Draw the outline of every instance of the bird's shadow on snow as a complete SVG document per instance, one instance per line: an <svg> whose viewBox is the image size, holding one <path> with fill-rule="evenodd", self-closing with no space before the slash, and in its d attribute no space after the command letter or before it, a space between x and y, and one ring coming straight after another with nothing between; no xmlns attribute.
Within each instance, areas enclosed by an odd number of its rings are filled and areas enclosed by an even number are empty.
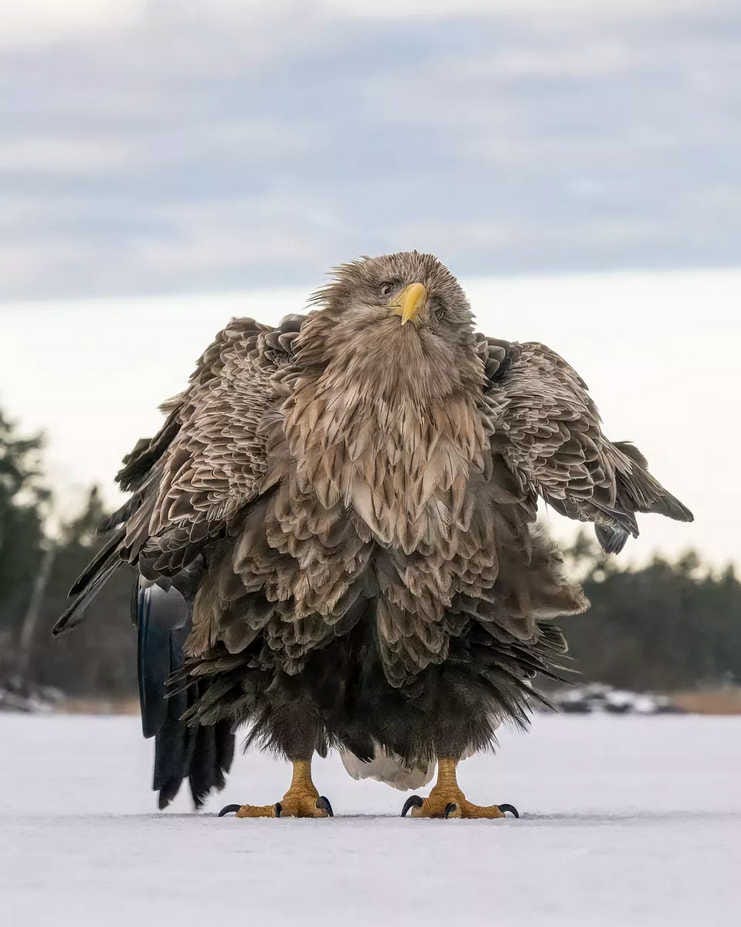
<svg viewBox="0 0 741 927"><path fill-rule="evenodd" d="M39 822L88 826L92 824L106 822L113 826L150 826L165 832L174 826L208 827L220 832L237 829L249 830L255 828L315 828L319 832L322 828L367 827L389 828L395 823L394 832L399 833L403 828L411 834L418 827L487 828L514 832L518 830L637 826L669 826L679 824L692 824L710 821L729 821L741 826L741 812L732 810L704 810L700 807L695 809L653 810L637 809L617 811L613 813L597 811L542 813L522 813L519 820L509 817L495 821L484 819L455 819L403 818L398 814L336 814L332 820L307 818L253 819L248 822L240 821L233 817L220 818L216 812L185 812L117 814L113 812L50 815L41 813L12 814L4 816L6 823L33 825Z"/></svg>
<svg viewBox="0 0 741 927"><path fill-rule="evenodd" d="M522 812L518 821L510 816L495 821L484 819L451 819L444 821L438 819L402 817L398 814L366 814L360 813L348 814L336 813L330 826L344 822L355 822L387 824L391 821L403 822L411 826L449 826L520 827L529 824L557 826L564 825L607 825L651 822L655 823L715 819L738 819L741 824L741 812L732 810L704 810L699 807L695 809L676 809L658 810L630 809L613 812L587 811L583 812L534 813ZM284 818L280 824L288 822L306 825L330 823L313 819ZM202 819L218 819L218 814L205 812L196 816ZM186 813L167 815L181 819L192 819L195 815Z"/></svg>

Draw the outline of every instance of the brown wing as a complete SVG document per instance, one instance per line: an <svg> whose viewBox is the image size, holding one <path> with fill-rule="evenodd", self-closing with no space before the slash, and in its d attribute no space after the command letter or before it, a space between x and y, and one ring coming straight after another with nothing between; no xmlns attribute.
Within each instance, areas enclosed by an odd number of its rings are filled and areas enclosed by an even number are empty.
<svg viewBox="0 0 741 927"><path fill-rule="evenodd" d="M495 431L491 447L502 456L523 487L536 493L563 515L579 520L596 522L598 539L606 550L620 550L628 535L638 536L635 512L655 512L680 521L692 521L691 512L660 485L648 471L645 459L631 443L611 442L603 433L599 414L583 380L569 364L553 351L539 343L510 344L487 338L481 345L487 372L486 396L492 408Z"/></svg>
<svg viewBox="0 0 741 927"><path fill-rule="evenodd" d="M262 426L279 401L275 377L291 358L291 345L303 322L303 316L289 316L275 329L248 319L234 319L215 339L199 361L186 390L162 406L167 415L161 431L152 439L140 440L126 459L116 481L133 495L103 526L115 532L74 585L69 595L78 597L54 628L56 634L77 623L87 605L121 562L135 563L148 579L175 575L192 563L206 543L228 531L231 520L257 497L268 462L267 433Z"/></svg>

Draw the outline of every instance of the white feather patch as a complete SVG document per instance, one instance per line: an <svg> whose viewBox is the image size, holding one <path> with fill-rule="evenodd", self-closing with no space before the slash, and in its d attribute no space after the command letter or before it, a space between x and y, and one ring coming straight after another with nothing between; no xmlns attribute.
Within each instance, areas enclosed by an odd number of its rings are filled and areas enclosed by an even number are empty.
<svg viewBox="0 0 741 927"><path fill-rule="evenodd" d="M411 768L405 765L398 755L390 753L376 744L374 758L369 762L364 762L352 753L346 750L339 751L344 766L349 775L356 780L368 778L383 782L399 790L417 789L430 782L434 774L436 763L432 761L426 765Z"/></svg>

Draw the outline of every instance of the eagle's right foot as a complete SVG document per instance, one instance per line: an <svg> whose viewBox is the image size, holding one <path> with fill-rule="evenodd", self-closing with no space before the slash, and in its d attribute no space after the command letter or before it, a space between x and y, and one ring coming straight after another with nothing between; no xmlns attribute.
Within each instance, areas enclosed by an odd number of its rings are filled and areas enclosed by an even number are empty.
<svg viewBox="0 0 741 927"><path fill-rule="evenodd" d="M311 778L311 761L295 761L293 765L293 775L290 787L281 800L275 804L259 806L251 805L226 805L219 813L219 817L235 812L238 818L273 817L334 817L333 810L327 797L320 796Z"/></svg>

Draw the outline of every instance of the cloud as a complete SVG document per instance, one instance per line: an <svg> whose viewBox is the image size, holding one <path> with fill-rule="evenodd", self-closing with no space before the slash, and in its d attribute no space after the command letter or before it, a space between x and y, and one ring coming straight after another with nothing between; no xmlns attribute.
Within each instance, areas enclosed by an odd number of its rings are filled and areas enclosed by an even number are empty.
<svg viewBox="0 0 741 927"><path fill-rule="evenodd" d="M729 4L663 3L548 4L538 1L425 5L403 0L366 5L280 0L274 3L202 2L115 3L90 2L30 6L8 26L0 69L3 115L0 121L0 294L34 298L230 288L316 281L329 264L362 253L425 245L467 272L547 271L735 263L741 216L727 205L741 195L741 129L734 115L741 103L740 13Z"/></svg>
<svg viewBox="0 0 741 927"><path fill-rule="evenodd" d="M49 0L23 0L23 2L4 5L0 35L0 46L24 46L45 45L73 38L111 32L132 26L144 19L147 4L145 0Z"/></svg>
<svg viewBox="0 0 741 927"><path fill-rule="evenodd" d="M598 4L591 0L498 0L495 6L490 0L375 0L371 4L365 0L326 0L322 5L338 14L351 15L363 18L400 18L413 17L449 19L470 16L489 18L492 14L526 16L536 15L550 19L569 19L575 17L597 20L618 18L636 20L654 19L672 15L693 14L702 9L702 3L697 0L602 0ZM733 0L715 0L716 9L732 7Z"/></svg>
<svg viewBox="0 0 741 927"><path fill-rule="evenodd" d="M88 175L92 172L109 172L124 168L132 163L134 152L132 143L125 139L112 139L75 136L67 138L51 135L32 135L9 139L0 148L0 172L17 172L27 174L81 174Z"/></svg>

